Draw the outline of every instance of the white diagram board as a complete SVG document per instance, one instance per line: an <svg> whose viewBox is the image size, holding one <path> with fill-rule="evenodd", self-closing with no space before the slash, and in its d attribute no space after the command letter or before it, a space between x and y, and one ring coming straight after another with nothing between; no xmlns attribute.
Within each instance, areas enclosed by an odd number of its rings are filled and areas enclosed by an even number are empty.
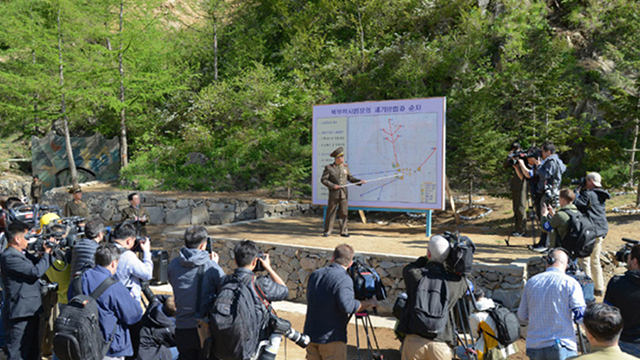
<svg viewBox="0 0 640 360"><path fill-rule="evenodd" d="M443 210L445 206L445 122L446 98L428 98L403 100L324 105L318 105L313 107L313 204L327 205L328 189L319 181L325 166L334 162L329 153L340 146L344 147L345 159L352 175L368 182L361 186L349 186L349 207L401 209Z"/></svg>

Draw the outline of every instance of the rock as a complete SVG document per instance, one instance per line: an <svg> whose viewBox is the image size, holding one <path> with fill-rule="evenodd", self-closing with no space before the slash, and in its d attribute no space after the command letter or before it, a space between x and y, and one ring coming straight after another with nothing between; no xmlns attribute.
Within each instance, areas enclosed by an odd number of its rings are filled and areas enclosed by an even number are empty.
<svg viewBox="0 0 640 360"><path fill-rule="evenodd" d="M163 208L161 207L147 207L144 209L148 212L150 219L150 224L154 225L155 224L163 224L165 220L165 212Z"/></svg>
<svg viewBox="0 0 640 360"><path fill-rule="evenodd" d="M189 225L191 220L191 208L182 208L184 209L168 210L166 213L165 222L170 225Z"/></svg>
<svg viewBox="0 0 640 360"><path fill-rule="evenodd" d="M514 309L518 307L521 297L521 291L513 290L496 289L492 293L492 299L501 301L504 306L510 309Z"/></svg>
<svg viewBox="0 0 640 360"><path fill-rule="evenodd" d="M379 265L380 267L384 269L388 269L396 266L396 264L392 262L388 261L382 261Z"/></svg>
<svg viewBox="0 0 640 360"><path fill-rule="evenodd" d="M187 199L180 199L182 200L178 200L176 204L177 208L185 208L189 206L189 202L191 202Z"/></svg>
<svg viewBox="0 0 640 360"><path fill-rule="evenodd" d="M201 206L199 207L193 208L191 212L191 224L198 225L204 224L208 222L209 220L209 213L206 206Z"/></svg>
<svg viewBox="0 0 640 360"><path fill-rule="evenodd" d="M302 258L304 259L300 259L300 267L303 269L312 271L316 269L317 269L317 262L315 259L307 258Z"/></svg>

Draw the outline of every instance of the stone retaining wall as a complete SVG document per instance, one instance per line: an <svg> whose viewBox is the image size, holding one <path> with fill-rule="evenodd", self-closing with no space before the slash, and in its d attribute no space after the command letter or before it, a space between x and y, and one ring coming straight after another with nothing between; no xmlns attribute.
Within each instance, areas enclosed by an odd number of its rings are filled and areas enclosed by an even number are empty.
<svg viewBox="0 0 640 360"><path fill-rule="evenodd" d="M328 249L291 245L287 245L263 242L257 242L263 251L269 254L273 268L282 277L289 289L289 300L305 303L308 277L314 271L329 264L333 249ZM505 306L513 310L517 309L526 280L529 259L522 259L507 265L498 265L475 262L472 275L488 296L494 299L502 301ZM380 302L379 314L389 315L398 294L405 291L404 283L402 279L402 268L417 258L406 256L392 256L384 254L370 253L357 253L356 258L362 258L380 274L383 283L387 290L388 299ZM233 257L233 247L242 240L226 238L214 238L213 248L220 256L219 263L227 274L231 274L236 267ZM166 239L164 247L169 253L171 259L178 257L180 248L184 245L183 239Z"/></svg>
<svg viewBox="0 0 640 360"><path fill-rule="evenodd" d="M152 192L138 192L141 196L141 204L149 213L151 224L182 225L217 225L235 222L272 217L279 217L313 215L320 213L323 208L306 203L288 202L268 203L261 199L207 198L179 198ZM107 222L121 222L121 211L130 205L127 199L128 192L120 191L92 191L83 193L83 199L88 205L92 214ZM65 188L58 188L44 193L43 203L59 205L62 209L65 203L71 199Z"/></svg>

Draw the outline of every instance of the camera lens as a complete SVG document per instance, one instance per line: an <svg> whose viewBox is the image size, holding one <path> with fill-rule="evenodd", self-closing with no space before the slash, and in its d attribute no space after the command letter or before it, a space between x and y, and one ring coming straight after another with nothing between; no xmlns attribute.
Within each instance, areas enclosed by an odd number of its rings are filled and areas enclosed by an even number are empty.
<svg viewBox="0 0 640 360"><path fill-rule="evenodd" d="M306 348L309 345L310 341L310 337L307 335L301 333L292 328L290 328L285 334L286 337L302 348Z"/></svg>

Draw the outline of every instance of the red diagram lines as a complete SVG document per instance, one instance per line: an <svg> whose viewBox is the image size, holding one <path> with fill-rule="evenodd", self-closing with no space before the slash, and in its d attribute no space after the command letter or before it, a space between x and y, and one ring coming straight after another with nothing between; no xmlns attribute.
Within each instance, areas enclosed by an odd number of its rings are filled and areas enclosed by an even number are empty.
<svg viewBox="0 0 640 360"><path fill-rule="evenodd" d="M387 129L382 129L383 132L388 135L388 136L383 139L389 142L393 145L394 156L395 158L395 164L392 164L392 167L399 167L399 164L396 151L395 142L402 136L396 134L402 127L402 125L398 125L395 130L392 129L391 120L392 119L388 119L389 127L389 131L385 130Z"/></svg>
<svg viewBox="0 0 640 360"><path fill-rule="evenodd" d="M422 166L427 162L436 151L436 147L432 148L432 152L431 153L427 158L421 165L417 167L416 171L421 171Z"/></svg>

